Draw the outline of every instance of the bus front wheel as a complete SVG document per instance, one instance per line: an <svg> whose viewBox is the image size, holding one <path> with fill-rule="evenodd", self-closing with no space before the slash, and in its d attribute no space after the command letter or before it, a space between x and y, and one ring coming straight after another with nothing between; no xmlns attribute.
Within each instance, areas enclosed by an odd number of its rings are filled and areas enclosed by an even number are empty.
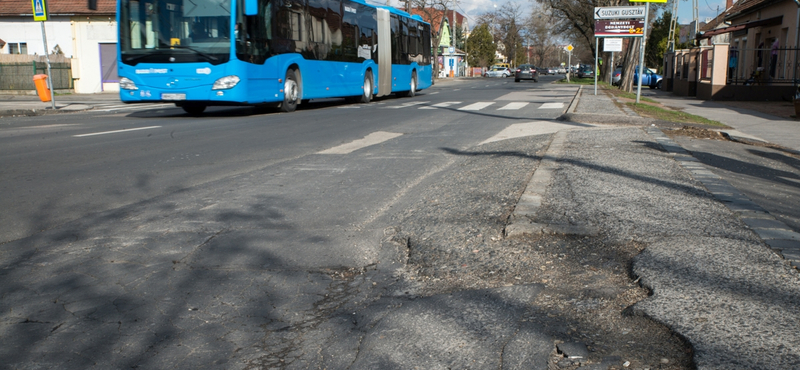
<svg viewBox="0 0 800 370"><path fill-rule="evenodd" d="M298 87L295 71L290 69L291 70L287 70L285 79L284 84L284 99L279 108L283 112L292 112L296 110L298 104L299 86Z"/></svg>

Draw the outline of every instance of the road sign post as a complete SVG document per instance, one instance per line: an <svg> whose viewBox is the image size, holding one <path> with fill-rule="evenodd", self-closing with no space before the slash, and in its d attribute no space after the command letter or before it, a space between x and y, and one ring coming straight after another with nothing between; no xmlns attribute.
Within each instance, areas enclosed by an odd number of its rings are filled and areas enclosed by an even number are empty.
<svg viewBox="0 0 800 370"><path fill-rule="evenodd" d="M645 2L645 15L644 28L643 32L645 37L643 37L640 48L639 67L639 75L637 92L636 103L640 103L641 88L641 84L643 77L644 60L644 56L646 44L646 36L648 27L649 19L649 3L653 2L656 3L667 3L668 0L629 0L632 2Z"/></svg>
<svg viewBox="0 0 800 370"><path fill-rule="evenodd" d="M566 77L567 75L567 80L568 84L570 82L571 68L571 53L574 48L571 44L565 47L565 49L568 54L568 59L567 72Z"/></svg>
<svg viewBox="0 0 800 370"><path fill-rule="evenodd" d="M47 65L48 87L51 93L51 103L52 109L56 110L55 101L55 93L53 87L51 69L51 65L49 57L49 52L46 38L46 34L44 22L48 20L48 14L46 0L32 0L33 14L34 21L39 21L41 24L44 52L46 59Z"/></svg>

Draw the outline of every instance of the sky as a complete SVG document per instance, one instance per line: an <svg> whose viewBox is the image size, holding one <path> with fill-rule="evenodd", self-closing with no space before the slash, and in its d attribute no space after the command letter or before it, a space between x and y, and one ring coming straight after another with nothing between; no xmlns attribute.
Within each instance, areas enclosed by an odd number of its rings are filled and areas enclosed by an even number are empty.
<svg viewBox="0 0 800 370"><path fill-rule="evenodd" d="M459 13L467 15L470 21L470 27L475 27L477 16L497 6L498 7L507 2L516 2L522 4L528 4L534 0L459 0L459 5L456 9ZM698 0L698 12L700 21L704 22L706 18L714 18L725 8L726 0ZM678 11L678 20L680 24L689 24L693 18L693 5L692 0L679 0ZM389 0L392 5L400 7L401 3L397 0ZM369 0L370 3L383 3L383 0ZM670 5L668 10L672 10Z"/></svg>

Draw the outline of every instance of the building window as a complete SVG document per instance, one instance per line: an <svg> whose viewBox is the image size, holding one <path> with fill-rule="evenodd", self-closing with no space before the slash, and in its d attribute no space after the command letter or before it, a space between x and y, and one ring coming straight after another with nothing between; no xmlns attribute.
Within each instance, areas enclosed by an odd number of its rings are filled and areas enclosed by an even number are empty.
<svg viewBox="0 0 800 370"><path fill-rule="evenodd" d="M27 54L27 44L25 43L8 43L9 50L9 54Z"/></svg>

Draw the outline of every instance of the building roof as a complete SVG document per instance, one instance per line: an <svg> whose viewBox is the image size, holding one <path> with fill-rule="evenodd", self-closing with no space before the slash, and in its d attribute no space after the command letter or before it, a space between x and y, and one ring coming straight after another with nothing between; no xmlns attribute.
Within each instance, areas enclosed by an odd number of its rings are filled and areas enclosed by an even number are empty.
<svg viewBox="0 0 800 370"><path fill-rule="evenodd" d="M772 4L788 0L741 0L736 3L728 10L725 13L725 20L730 20L733 18L748 14Z"/></svg>
<svg viewBox="0 0 800 370"><path fill-rule="evenodd" d="M453 23L453 10L448 10L446 13L442 10L431 8L419 9L415 8L410 10L412 15L418 15L422 17L424 21L431 24L431 29L435 32L440 32L444 18L446 18L449 24L464 25L466 17L458 12L455 12L455 23Z"/></svg>
<svg viewBox="0 0 800 370"><path fill-rule="evenodd" d="M97 0L97 10L88 10L88 0L51 0L46 3L48 14L52 16L79 15L114 15L116 12L116 0ZM0 16L33 16L32 0L0 0Z"/></svg>

